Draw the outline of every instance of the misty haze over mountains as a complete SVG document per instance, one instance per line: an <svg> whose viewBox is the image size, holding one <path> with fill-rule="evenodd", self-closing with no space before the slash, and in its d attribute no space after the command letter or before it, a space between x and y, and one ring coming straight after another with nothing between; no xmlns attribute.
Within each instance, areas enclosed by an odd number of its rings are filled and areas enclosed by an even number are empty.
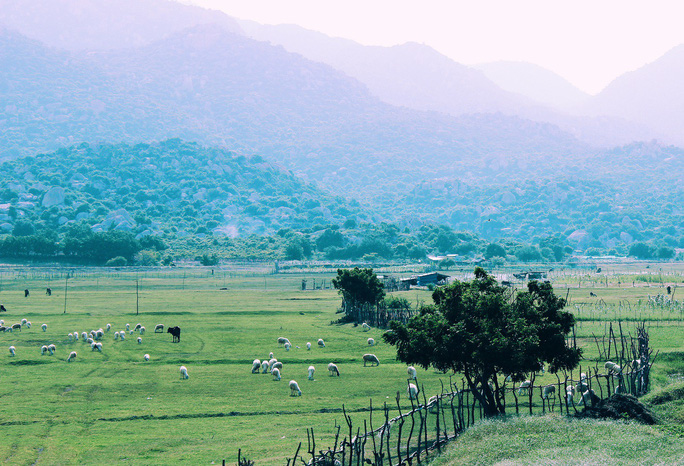
<svg viewBox="0 0 684 466"><path fill-rule="evenodd" d="M409 225L438 221L455 228L474 229L488 237L504 234L526 235L559 233L603 246L633 242L638 232L619 227L644 209L657 210L659 194L646 189L656 181L673 180L666 198L675 207L682 195L677 183L684 159L681 149L666 146L671 143L684 145L681 79L684 69L684 49L678 47L659 60L619 78L597 96L587 96L556 75L529 63L492 63L468 68L424 45L409 43L392 47L368 47L294 26L267 26L233 19L222 13L162 0L48 0L22 1L0 0L0 158L7 159L32 155L83 142L115 144L149 143L175 138L247 154L257 154L306 180L344 197L368 200L391 218ZM588 227L600 219L585 212L603 212L599 226ZM595 195L611 194L605 203L596 203ZM648 239L658 234L655 223ZM521 224L521 212L530 217ZM672 206L673 216L683 214Z"/></svg>

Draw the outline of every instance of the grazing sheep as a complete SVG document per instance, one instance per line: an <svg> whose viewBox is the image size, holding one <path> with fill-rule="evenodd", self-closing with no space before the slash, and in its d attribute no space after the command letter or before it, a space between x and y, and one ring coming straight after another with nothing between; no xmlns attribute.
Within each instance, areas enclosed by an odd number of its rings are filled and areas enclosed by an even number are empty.
<svg viewBox="0 0 684 466"><path fill-rule="evenodd" d="M89 335L85 332L82 332L81 335L81 337L83 341L87 340L88 336Z"/></svg>
<svg viewBox="0 0 684 466"><path fill-rule="evenodd" d="M92 345L94 342L95 341L91 338L87 338L89 339L85 340L85 342Z"/></svg>
<svg viewBox="0 0 684 466"><path fill-rule="evenodd" d="M365 322L363 322L362 325L363 331L366 332L370 330L370 326Z"/></svg>
<svg viewBox="0 0 684 466"><path fill-rule="evenodd" d="M529 380L524 380L520 385L518 390L518 394L519 396L523 394L523 393L528 394L530 393L531 381Z"/></svg>
<svg viewBox="0 0 684 466"><path fill-rule="evenodd" d="M29 321L27 321L26 326L27 328L31 328L32 323Z"/></svg>
<svg viewBox="0 0 684 466"><path fill-rule="evenodd" d="M187 368L184 366L180 366L180 378L183 379L188 379L189 377Z"/></svg>
<svg viewBox="0 0 684 466"><path fill-rule="evenodd" d="M578 404L586 407L590 402L592 406L596 403L600 401L600 399L595 393L593 389L589 389L582 394L582 398Z"/></svg>
<svg viewBox="0 0 684 466"><path fill-rule="evenodd" d="M162 324L157 324L154 329L154 333L163 333L164 331L164 325Z"/></svg>
<svg viewBox="0 0 684 466"><path fill-rule="evenodd" d="M287 343L285 343L284 347L286 351L290 351L291 345L289 342Z"/></svg>
<svg viewBox="0 0 684 466"><path fill-rule="evenodd" d="M111 329L111 325L112 324L108 323L106 325L106 332L109 332Z"/></svg>
<svg viewBox="0 0 684 466"><path fill-rule="evenodd" d="M21 320L21 325L24 326L27 324L27 318L26 320L25 318Z"/></svg>
<svg viewBox="0 0 684 466"><path fill-rule="evenodd" d="M407 368L407 372L410 377L415 380L417 380L417 371L414 366L410 366Z"/></svg>
<svg viewBox="0 0 684 466"><path fill-rule="evenodd" d="M622 370L620 366L617 364L611 361L607 361L604 365L605 369L608 370L608 374L612 374L616 375L620 374Z"/></svg>
<svg viewBox="0 0 684 466"><path fill-rule="evenodd" d="M73 336L76 342L77 341L79 340L79 336L78 332L74 332L73 335Z"/></svg>
<svg viewBox="0 0 684 466"><path fill-rule="evenodd" d="M132 335L134 332L134 330L132 329L130 330L129 331L129 335Z"/></svg>
<svg viewBox="0 0 684 466"><path fill-rule="evenodd" d="M542 397L542 399L547 399L547 400L555 394L556 387L553 385L548 385L543 388Z"/></svg>
<svg viewBox="0 0 684 466"><path fill-rule="evenodd" d="M129 331L130 329L130 324L126 323L125 325L126 331Z"/></svg>
<svg viewBox="0 0 684 466"><path fill-rule="evenodd" d="M269 369L270 369L269 362L268 360L264 360L261 364L262 374L264 374L268 373Z"/></svg>
<svg viewBox="0 0 684 466"><path fill-rule="evenodd" d="M326 346L324 340L322 339L318 339L317 343L319 347L323 348L324 347Z"/></svg>
<svg viewBox="0 0 684 466"><path fill-rule="evenodd" d="M433 395L428 401L427 406L429 406L430 412L430 413L434 414L438 414L439 412L439 406L438 402L439 398L437 395Z"/></svg>
<svg viewBox="0 0 684 466"><path fill-rule="evenodd" d="M280 371L283 367L283 363L279 361L276 361L271 367L271 369L280 369Z"/></svg>
<svg viewBox="0 0 684 466"><path fill-rule="evenodd" d="M568 403L574 403L574 398L576 391L575 387L571 385L566 387L566 398Z"/></svg>
<svg viewBox="0 0 684 466"><path fill-rule="evenodd" d="M330 376L340 376L340 373L338 367L332 362L328 364L327 368L330 373Z"/></svg>
<svg viewBox="0 0 684 466"><path fill-rule="evenodd" d="M22 325L20 323L16 323L11 326L12 330L17 329L21 331Z"/></svg>
<svg viewBox="0 0 684 466"><path fill-rule="evenodd" d="M48 351L48 347L46 345L42 345L44 346L41 346L41 355L46 355L44 354Z"/></svg>
<svg viewBox="0 0 684 466"><path fill-rule="evenodd" d="M371 368L373 365L378 366L379 366L379 360L376 355L372 354L365 354L363 355L364 367L365 367L367 363L371 363Z"/></svg>
<svg viewBox="0 0 684 466"><path fill-rule="evenodd" d="M413 383L409 383L407 390L409 400L413 400L417 399L417 398L419 391L418 387L414 384Z"/></svg>
<svg viewBox="0 0 684 466"><path fill-rule="evenodd" d="M259 373L261 366L261 362L259 359L255 359L253 362L251 374Z"/></svg>
<svg viewBox="0 0 684 466"><path fill-rule="evenodd" d="M120 335L118 331L116 333L115 331L114 338L115 341L119 339Z"/></svg>
<svg viewBox="0 0 684 466"><path fill-rule="evenodd" d="M286 343L290 343L288 338L283 337L278 337L277 339L277 343L280 345L285 345Z"/></svg>
<svg viewBox="0 0 684 466"><path fill-rule="evenodd" d="M72 351L69 355L69 356L66 361L69 362L70 362L77 357L77 353L76 351Z"/></svg>
<svg viewBox="0 0 684 466"><path fill-rule="evenodd" d="M9 346L9 350L10 354L12 357L15 356L15 347L13 346Z"/></svg>
<svg viewBox="0 0 684 466"><path fill-rule="evenodd" d="M273 358L268 361L269 366L269 370L273 368L273 365L278 362L277 359Z"/></svg>
<svg viewBox="0 0 684 466"><path fill-rule="evenodd" d="M97 342L95 343L96 349L98 352L102 352L102 344L101 342Z"/></svg>
<svg viewBox="0 0 684 466"><path fill-rule="evenodd" d="M295 380L291 380L289 383L289 387L291 391L291 395L289 396L301 396L302 394L298 384Z"/></svg>
<svg viewBox="0 0 684 466"><path fill-rule="evenodd" d="M121 331L123 332L120 332L119 337L121 341L124 341L125 339L125 332Z"/></svg>
<svg viewBox="0 0 684 466"><path fill-rule="evenodd" d="M4 326L0 325L0 332L7 332L8 330L8 328Z"/></svg>
<svg viewBox="0 0 684 466"><path fill-rule="evenodd" d="M274 358L274 354L275 353L271 352L269 354L268 360L269 358L269 360Z"/></svg>
<svg viewBox="0 0 684 466"><path fill-rule="evenodd" d="M134 328L135 331L139 331L142 326L140 323L137 323L135 327Z"/></svg>
<svg viewBox="0 0 684 466"><path fill-rule="evenodd" d="M93 341L91 344L91 351L96 351L97 349L96 342Z"/></svg>
<svg viewBox="0 0 684 466"><path fill-rule="evenodd" d="M144 335L144 334L146 330L144 326L142 326L139 331L140 335Z"/></svg>
<svg viewBox="0 0 684 466"><path fill-rule="evenodd" d="M307 342L306 345L307 350L311 350L311 342Z"/></svg>
<svg viewBox="0 0 684 466"><path fill-rule="evenodd" d="M69 342L73 341L73 335L74 334L70 333L68 335L68 340Z"/></svg>
<svg viewBox="0 0 684 466"><path fill-rule="evenodd" d="M374 346L375 342L376 341L372 338L368 338L367 341L368 345L370 346Z"/></svg>
<svg viewBox="0 0 684 466"><path fill-rule="evenodd" d="M278 368L273 368L271 371L272 376L274 381L279 381L281 380L281 376L280 371Z"/></svg>
<svg viewBox="0 0 684 466"><path fill-rule="evenodd" d="M52 344L48 346L48 351L50 355L53 355L56 350L56 346L53 344Z"/></svg>
<svg viewBox="0 0 684 466"><path fill-rule="evenodd" d="M308 367L308 380L314 381L314 376L315 368L313 365Z"/></svg>
<svg viewBox="0 0 684 466"><path fill-rule="evenodd" d="M142 344L142 339L143 338L139 337L137 339L138 344Z"/></svg>
<svg viewBox="0 0 684 466"><path fill-rule="evenodd" d="M143 358L145 362L146 361L149 361L150 357L150 355L148 354L144 354Z"/></svg>

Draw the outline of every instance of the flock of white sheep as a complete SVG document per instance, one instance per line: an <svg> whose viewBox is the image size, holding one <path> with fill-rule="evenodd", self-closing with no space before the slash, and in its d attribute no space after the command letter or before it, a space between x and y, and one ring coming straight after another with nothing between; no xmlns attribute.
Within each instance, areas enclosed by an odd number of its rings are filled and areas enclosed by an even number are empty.
<svg viewBox="0 0 684 466"><path fill-rule="evenodd" d="M273 352L270 352L268 358L263 360L253 359L251 373L254 374L271 374L274 381L280 381L283 367L283 363L275 358ZM288 385L290 389L290 396L301 396L302 392L298 382L291 379ZM380 363L376 355L368 353L363 355L364 367L369 363L373 366L378 366ZM290 351L292 347L290 340L285 337L277 337L276 342L283 347L286 351ZM340 372L338 367L335 363L331 362L326 366L330 376L340 376ZM307 379L314 382L315 366L311 365L307 368ZM324 349L326 346L324 339L317 339L317 346ZM374 346L375 342L373 338L368 338L366 343L370 346ZM364 332L370 330L370 326L363 322L362 327ZM311 351L312 346L312 342L307 342L305 346L307 351ZM295 346L296 350L301 347Z"/></svg>

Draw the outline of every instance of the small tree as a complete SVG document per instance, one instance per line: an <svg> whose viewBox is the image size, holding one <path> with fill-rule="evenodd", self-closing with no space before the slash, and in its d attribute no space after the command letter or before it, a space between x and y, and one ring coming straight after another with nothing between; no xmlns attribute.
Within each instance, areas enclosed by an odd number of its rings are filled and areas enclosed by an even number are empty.
<svg viewBox="0 0 684 466"><path fill-rule="evenodd" d="M344 304L353 308L357 307L364 304L376 304L385 297L385 293L383 284L377 277L372 268L368 268L360 269L357 266L353 269L338 269L337 273L337 277L333 278L332 283L334 287L342 295Z"/></svg>
<svg viewBox="0 0 684 466"><path fill-rule="evenodd" d="M577 367L582 351L565 346L565 337L574 325L574 315L562 311L566 300L556 297L550 284L532 281L528 285L528 290L517 293L514 299L507 287L502 287L479 266L475 271L475 278L469 282L457 281L446 287L438 288L433 294L434 305L425 307L406 324L390 321L390 330L383 335L384 340L397 347L397 359L406 363L419 365L426 369L431 366L439 370L458 372L463 375L474 395L482 405L487 416L504 414L504 406L492 389L498 390L501 376L512 375L514 380L522 380L526 374L538 370L540 363L548 363L550 372Z"/></svg>

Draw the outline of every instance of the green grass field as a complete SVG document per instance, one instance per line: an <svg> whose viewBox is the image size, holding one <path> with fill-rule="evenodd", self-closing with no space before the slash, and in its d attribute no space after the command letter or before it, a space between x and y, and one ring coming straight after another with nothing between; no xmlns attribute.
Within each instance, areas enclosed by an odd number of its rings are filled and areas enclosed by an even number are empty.
<svg viewBox="0 0 684 466"><path fill-rule="evenodd" d="M380 330L365 331L351 325L332 325L340 300L334 289L300 291L302 278L330 281L332 274L295 274L273 275L247 268L231 272L198 268L139 271L76 269L66 288L63 274L45 269L8 269L0 273L0 301L9 311L0 315L7 325L28 318L33 327L0 335L0 461L4 464L98 464L121 462L132 464L186 464L235 463L238 449L261 465L277 465L292 457L300 441L306 446L306 428L314 427L319 448L331 446L336 425L345 424L340 408L344 405L356 423L362 423L371 398L374 406L393 405L397 390L406 395L406 366L395 361L395 349L383 343ZM595 309L587 287L576 288L573 275L554 279L562 296L570 285L571 306L585 302L577 332L589 361L595 354L589 336L602 333L611 316ZM663 353L684 352L684 323L673 314L665 317L657 310L645 309L651 321L651 345ZM619 313L618 302L635 302L650 290L645 281L634 287L590 288ZM103 337L103 353L93 352L83 341L68 342L67 333L102 328L109 322L113 329ZM271 350L284 365L279 383L266 374L251 374L252 360L266 358ZM428 397L449 382L449 376L419 369L419 379ZM126 325L144 324L147 331L138 345L136 332L124 341L114 341L113 333ZM661 387L670 381L676 360L663 358L663 368L655 367L654 379ZM152 332L157 323L183 328L181 342L173 344L171 335ZM427 290L401 293L413 303L432 301ZM361 356L368 351L378 355L380 367L363 367ZM288 380L297 379L304 396L289 397ZM55 356L40 356L40 346L53 343L58 347ZM280 335L289 338L294 347L288 353L275 342ZM327 363L338 363L342 377L328 377ZM307 366L316 366L315 381L307 381ZM179 378L179 365L188 367L189 380ZM70 350L79 352L75 362L65 362ZM370 350L366 338L373 337L378 344ZM315 345L318 338L326 340L325 349ZM634 322L623 322L625 332L633 328ZM8 346L16 346L16 356L10 357ZM52 287L53 296L45 296L45 287ZM314 343L311 352L304 349L307 341ZM146 352L152 357L148 363L142 360ZM32 294L26 299L22 291L27 288ZM49 324L46 332L41 331L41 323ZM410 406L404 395L402 405Z"/></svg>

